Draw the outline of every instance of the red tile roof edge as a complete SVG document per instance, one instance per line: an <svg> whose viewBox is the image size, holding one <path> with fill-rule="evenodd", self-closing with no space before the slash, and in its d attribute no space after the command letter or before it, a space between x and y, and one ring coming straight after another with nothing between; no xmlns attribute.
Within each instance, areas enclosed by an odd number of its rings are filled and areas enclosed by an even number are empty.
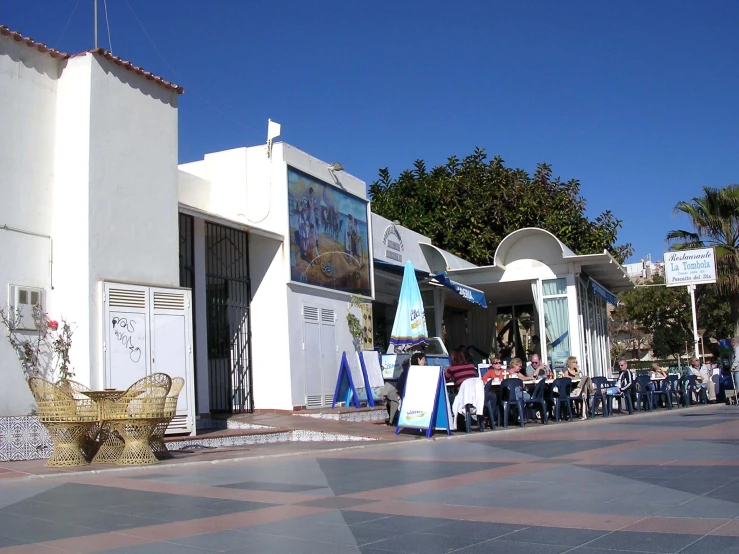
<svg viewBox="0 0 739 554"><path fill-rule="evenodd" d="M109 61L115 64L144 77L148 80L151 80L160 85L179 94L184 94L184 88L163 78L145 70L138 66L136 66L131 62L124 60L119 57L112 55L112 53L102 48L97 48L77 55L84 55L88 53L96 54Z"/></svg>
<svg viewBox="0 0 739 554"><path fill-rule="evenodd" d="M89 53L96 54L105 59L156 83L157 84L180 94L184 94L184 88L150 72L144 70L144 69L118 57L114 56L108 51L102 48L95 49L73 55L50 48L44 44L35 41L29 37L25 37L19 32L11 31L6 25L0 25L0 36L10 37L17 42L23 42L29 47L37 50L42 53L48 53L52 58L67 59L72 57L83 56Z"/></svg>
<svg viewBox="0 0 739 554"><path fill-rule="evenodd" d="M31 37L24 37L20 32L11 31L6 25L0 25L0 36L6 36L11 38L17 42L24 42L28 47L33 48L42 53L47 53L52 57L65 59L71 56L67 53L61 52L55 49L49 47L42 43L34 41Z"/></svg>

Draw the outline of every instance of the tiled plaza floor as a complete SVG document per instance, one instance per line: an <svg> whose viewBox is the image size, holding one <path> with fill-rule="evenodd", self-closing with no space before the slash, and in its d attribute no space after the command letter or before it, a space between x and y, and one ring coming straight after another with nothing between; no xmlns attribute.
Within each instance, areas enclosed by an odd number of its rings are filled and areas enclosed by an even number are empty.
<svg viewBox="0 0 739 554"><path fill-rule="evenodd" d="M119 553L201 553L206 552L320 554L345 553L510 553L685 552L739 552L739 408L720 405L544 426L532 423L525 428L400 443L371 445L366 448L191 466L185 465L134 471L0 481L0 553L108 552Z"/></svg>

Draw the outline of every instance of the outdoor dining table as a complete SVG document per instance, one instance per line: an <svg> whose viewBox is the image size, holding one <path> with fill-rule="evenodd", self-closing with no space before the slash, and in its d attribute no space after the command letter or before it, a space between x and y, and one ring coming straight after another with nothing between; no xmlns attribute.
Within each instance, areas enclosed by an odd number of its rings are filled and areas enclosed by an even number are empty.
<svg viewBox="0 0 739 554"><path fill-rule="evenodd" d="M103 416L106 403L119 399L127 391L112 389L98 390L82 391L83 394L95 401L98 408L98 425L96 431L96 439L99 446L92 460L94 463L113 463L117 461L119 454L124 443L122 438L118 437L106 423Z"/></svg>

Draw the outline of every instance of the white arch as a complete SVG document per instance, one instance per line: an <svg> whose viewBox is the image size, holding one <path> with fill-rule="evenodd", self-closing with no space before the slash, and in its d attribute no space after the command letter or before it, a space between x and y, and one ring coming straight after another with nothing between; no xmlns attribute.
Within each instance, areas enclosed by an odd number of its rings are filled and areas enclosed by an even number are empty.
<svg viewBox="0 0 739 554"><path fill-rule="evenodd" d="M552 233L544 229L538 228L523 228L515 231L506 236L500 243L495 251L494 260L494 265L503 268L507 265L507 257L509 252L517 243L526 238L538 236L543 240L547 242L554 243L560 250L562 257L571 257L577 255L565 245Z"/></svg>

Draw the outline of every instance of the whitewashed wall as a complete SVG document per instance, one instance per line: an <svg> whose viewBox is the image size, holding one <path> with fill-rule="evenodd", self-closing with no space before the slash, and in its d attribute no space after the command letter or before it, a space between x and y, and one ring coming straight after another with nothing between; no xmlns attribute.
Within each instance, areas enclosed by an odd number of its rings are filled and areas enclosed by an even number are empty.
<svg viewBox="0 0 739 554"><path fill-rule="evenodd" d="M59 282L55 296L57 311L77 325L71 356L78 380L93 387L102 387L102 294L99 281L104 280L171 286L179 285L178 257L177 94L92 54L69 59L61 79L58 106L57 147L59 151L56 167L54 230L55 245L59 250L59 262L55 267Z"/></svg>
<svg viewBox="0 0 739 554"><path fill-rule="evenodd" d="M0 226L14 227L34 233L51 236L52 228L52 187L54 171L56 102L59 68L58 61L8 37L0 37L0 164ZM4 308L8 299L8 284L18 284L43 288L49 293L51 287L50 264L50 239L6 230L0 229L0 307ZM0 336L0 416L27 414L34 406L33 399L23 377L22 370L16 356L5 337L5 329L1 328Z"/></svg>
<svg viewBox="0 0 739 554"><path fill-rule="evenodd" d="M289 233L289 214L287 182L288 165L330 184L335 184L352 194L366 199L366 183L344 172L330 173L327 164L287 144L276 143L269 158L266 146L239 148L205 155L203 160L180 165L179 188L179 203L211 214L212 218L221 218L249 229L250 237L250 268L252 284L251 326L252 336L252 374L255 409L289 409L305 405L305 369L302 345L302 302L334 309L337 315L336 338L340 352L354 347L345 321L350 295L326 289L290 284ZM205 332L205 325L198 325L199 333Z"/></svg>

